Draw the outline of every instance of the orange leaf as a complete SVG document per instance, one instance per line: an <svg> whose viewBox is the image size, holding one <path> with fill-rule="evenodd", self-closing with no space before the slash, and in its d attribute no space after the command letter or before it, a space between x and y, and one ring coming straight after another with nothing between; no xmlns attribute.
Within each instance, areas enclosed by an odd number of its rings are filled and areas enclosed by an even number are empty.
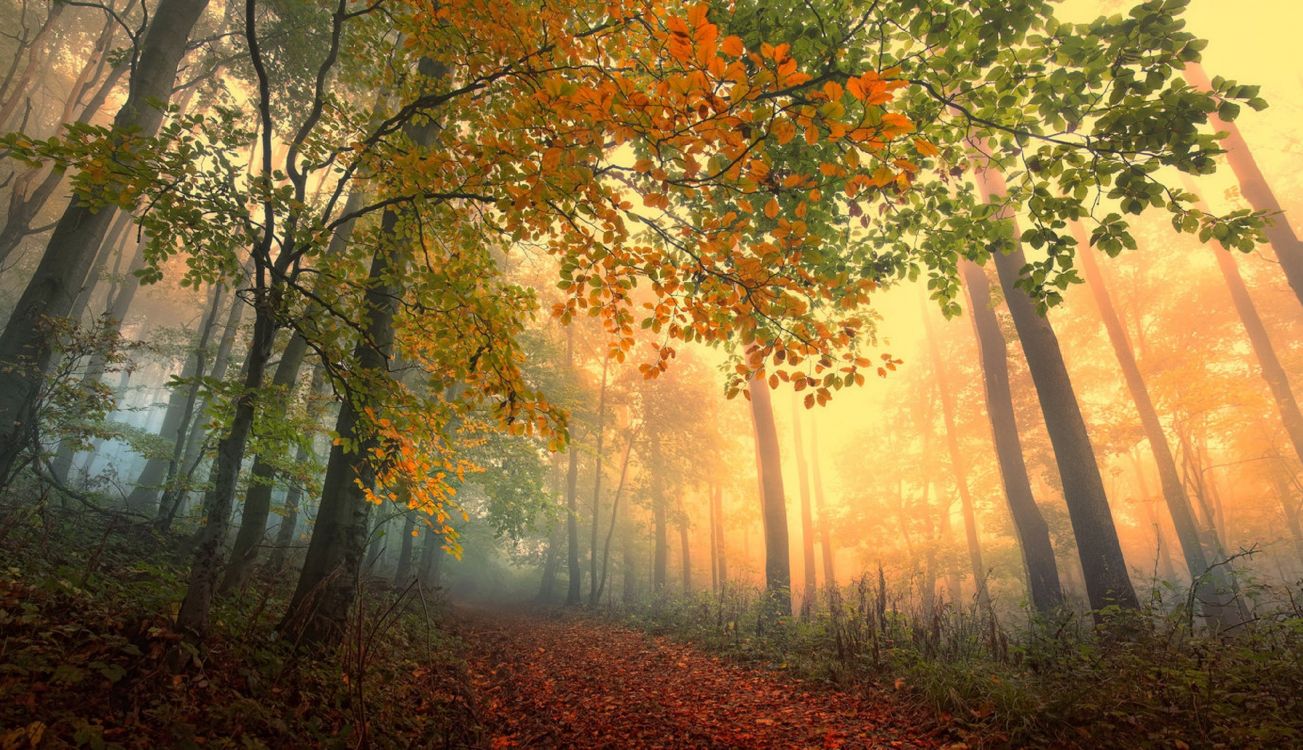
<svg viewBox="0 0 1303 750"><path fill-rule="evenodd" d="M771 198L765 206L764 211L765 215L770 219L774 219L777 215L779 211L779 205L776 198Z"/></svg>

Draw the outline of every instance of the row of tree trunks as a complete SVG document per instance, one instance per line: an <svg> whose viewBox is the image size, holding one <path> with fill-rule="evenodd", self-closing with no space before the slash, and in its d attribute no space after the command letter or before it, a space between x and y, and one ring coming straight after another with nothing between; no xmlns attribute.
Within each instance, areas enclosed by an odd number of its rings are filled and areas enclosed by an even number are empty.
<svg viewBox="0 0 1303 750"><path fill-rule="evenodd" d="M1211 568L1199 542L1199 532L1189 500L1182 485L1175 459L1124 329L1106 288L1089 242L1081 225L1074 222L1073 229L1080 250L1077 255L1088 286L1095 301L1137 412L1158 471L1162 494L1173 522L1191 580L1196 582L1198 597L1206 618L1217 628L1229 627L1238 623L1231 601L1233 595L1223 568Z"/></svg>
<svg viewBox="0 0 1303 750"><path fill-rule="evenodd" d="M1026 467L1019 429L1015 418L1007 359L1007 344L992 306L989 281L981 267L966 259L961 261L960 269L968 299L972 325L977 342L984 384L984 397L1004 491L1022 556L1032 606L1044 615L1062 606L1063 597L1057 564L1047 525L1034 497Z"/></svg>
<svg viewBox="0 0 1303 750"><path fill-rule="evenodd" d="M76 199L69 204L54 229L40 262L0 336L0 377L0 477L9 478L36 427L35 403L56 350L56 338L45 321L66 316L94 261L114 213L111 209L95 209ZM165 114L156 104L170 100L178 67L185 52L189 35L207 4L207 0L160 0L139 47L139 56L129 81L127 98L113 120L114 137L124 138L155 135Z"/></svg>
<svg viewBox="0 0 1303 750"><path fill-rule="evenodd" d="M1113 607L1136 609L1139 603L1130 579L1094 450L1054 331L1046 317L1038 312L1030 296L1017 284L1022 270L1027 264L1017 238L1019 234L1014 217L1006 210L996 219L1009 236L1014 248L1009 254L996 253L993 259L1036 390L1053 448L1076 541L1091 608L1097 612ZM996 169L978 170L978 181L986 196L1003 197L1007 192L1003 176Z"/></svg>

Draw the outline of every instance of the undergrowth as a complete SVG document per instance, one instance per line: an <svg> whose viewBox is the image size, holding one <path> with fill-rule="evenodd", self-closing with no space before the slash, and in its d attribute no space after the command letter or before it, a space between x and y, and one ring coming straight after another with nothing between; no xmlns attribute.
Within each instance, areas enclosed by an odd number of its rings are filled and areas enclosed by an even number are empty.
<svg viewBox="0 0 1303 750"><path fill-rule="evenodd" d="M1168 601L1157 590L1140 612L1109 612L1099 626L1091 618L1066 612L1047 618L1022 615L1016 627L1001 623L990 611L938 603L929 615L895 601L882 583L864 579L819 603L803 616L763 617L761 591L737 587L690 597L668 596L626 608L618 616L646 630L688 639L729 657L852 689L867 685L896 691L928 705L973 747L1209 748L1278 748L1303 746L1303 615L1290 592L1281 592L1274 606L1258 603L1250 623L1218 637L1192 627L1180 591Z"/></svg>
<svg viewBox="0 0 1303 750"><path fill-rule="evenodd" d="M96 516L59 514L43 506L0 506L0 748L351 748L460 747L476 743L476 729L458 642L439 625L437 605L411 590L394 606L398 592L378 590L365 596L347 645L330 657L306 658L275 636L275 618L283 610L293 576L264 577L218 606L212 635L183 671L169 669L168 652L185 645L171 623L184 588L185 540Z"/></svg>

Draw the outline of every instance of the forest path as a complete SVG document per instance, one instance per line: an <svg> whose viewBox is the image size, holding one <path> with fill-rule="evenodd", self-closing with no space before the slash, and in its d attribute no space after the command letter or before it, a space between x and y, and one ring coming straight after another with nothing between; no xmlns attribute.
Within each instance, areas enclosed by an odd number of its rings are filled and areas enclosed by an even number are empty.
<svg viewBox="0 0 1303 750"><path fill-rule="evenodd" d="M554 616L523 611L458 607L458 618L468 651L468 667L479 714L490 748L937 748L946 745L933 721L885 693L847 694L804 684L776 673L731 663L679 642L580 616Z"/></svg>

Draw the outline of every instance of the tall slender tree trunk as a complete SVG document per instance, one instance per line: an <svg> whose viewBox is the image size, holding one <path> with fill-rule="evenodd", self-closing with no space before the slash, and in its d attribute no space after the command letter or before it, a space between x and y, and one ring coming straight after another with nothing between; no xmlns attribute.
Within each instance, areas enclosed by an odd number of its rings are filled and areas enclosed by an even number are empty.
<svg viewBox="0 0 1303 750"><path fill-rule="evenodd" d="M400 549L395 568L394 588L401 591L408 583L411 575L413 546L416 519L414 510L408 509L404 514L404 521Z"/></svg>
<svg viewBox="0 0 1303 750"><path fill-rule="evenodd" d="M810 424L811 440L811 458L813 485L814 508L817 516L816 523L820 539L825 587L834 592L837 588L835 569L835 550L832 545L831 538L830 520L826 512L825 499L821 473L822 456L819 449L817 423L817 419L812 419Z"/></svg>
<svg viewBox="0 0 1303 750"><path fill-rule="evenodd" d="M796 393L791 398L794 446L801 506L803 580L804 584L802 612L806 612L817 596L817 583L815 567L814 540L814 524L808 477L808 470L802 438L801 425L801 410Z"/></svg>
<svg viewBox="0 0 1303 750"><path fill-rule="evenodd" d="M610 356L608 352L603 361L596 430L596 443L593 498L591 510L591 517L589 589L589 605L594 607L598 603L599 573L598 569L600 504L602 474L607 382Z"/></svg>
<svg viewBox="0 0 1303 750"><path fill-rule="evenodd" d="M245 366L245 375L239 395L235 398L233 415L229 431L217 444L213 482L204 499L205 522L197 537L187 591L180 608L177 623L179 629L206 636L210 625L209 617L232 510L240 465L251 430L255 413L255 396L263 382L266 365L270 358L275 332L273 311L279 307L279 299L266 299L256 308L253 336Z"/></svg>
<svg viewBox="0 0 1303 750"><path fill-rule="evenodd" d="M1222 568L1210 569L1199 541L1199 534L1189 499L1182 484L1176 462L1120 319L1109 295L1094 256L1095 252L1080 224L1074 221L1073 230L1080 250L1077 255L1087 283L1099 311L1130 394L1135 405L1158 472L1162 494L1175 528L1187 569L1196 586L1203 613L1215 626L1223 628L1237 624L1233 609L1227 607L1233 595Z"/></svg>
<svg viewBox="0 0 1303 750"><path fill-rule="evenodd" d="M718 485L712 483L709 489L709 519L710 541L711 587L712 593L718 593L721 589L720 564L719 560L720 542L720 531L718 521L718 497L719 489Z"/></svg>
<svg viewBox="0 0 1303 750"><path fill-rule="evenodd" d="M576 448L573 442L568 448L568 465L566 479L566 502L567 516L566 521L568 586L566 602L567 606L578 606L581 602L582 567L580 561L578 520L577 515L577 501L578 457ZM567 329L567 365L572 371L574 367L574 331L572 326Z"/></svg>
<svg viewBox="0 0 1303 750"><path fill-rule="evenodd" d="M270 515L272 494L275 484L276 472L272 457L260 451L254 458L240 522L219 589L220 594L241 588L252 574ZM294 332L283 350L271 382L278 395L272 399L273 419L284 418L286 403L291 399L307 350L307 342L299 333Z"/></svg>
<svg viewBox="0 0 1303 750"><path fill-rule="evenodd" d="M792 605L788 526L779 445L768 384L763 379L753 378L749 387L749 395L761 494L761 510L765 548L765 575L767 596L769 605L767 615L772 617L790 614Z"/></svg>
<svg viewBox="0 0 1303 750"><path fill-rule="evenodd" d="M958 441L952 386L942 360L930 309L924 303L923 312L927 342L936 382L946 435L947 448L961 505L961 513L964 521L966 541L978 600L983 609L990 609L990 600L986 582L986 569L982 558L980 541L976 524L975 510L969 487L966 467Z"/></svg>
<svg viewBox="0 0 1303 750"><path fill-rule="evenodd" d="M1235 123L1224 121L1214 112L1209 114L1209 119L1215 130L1227 133L1221 144L1226 152L1226 157L1240 185L1241 193L1255 211L1266 213L1270 217L1265 232L1290 286L1299 302L1303 304L1303 246L1287 219L1279 202L1268 184L1247 144ZM1210 81L1198 62L1187 62L1184 75L1193 87L1206 91L1211 89Z"/></svg>
<svg viewBox="0 0 1303 750"><path fill-rule="evenodd" d="M984 385L984 396L1003 485L1023 560L1031 602L1037 611L1047 614L1064 604L1058 568L1047 525L1034 497L1026 467L1013 405L1007 358L1007 344L992 307L989 281L981 268L969 260L961 260L961 270L967 292L974 335L978 342Z"/></svg>
<svg viewBox="0 0 1303 750"><path fill-rule="evenodd" d="M685 595L690 595L693 589L691 556L689 542L689 524L685 509L680 499L677 523L679 534L683 591Z"/></svg>
<svg viewBox="0 0 1303 750"><path fill-rule="evenodd" d="M650 490L652 507L653 549L652 591L656 595L662 594L668 581L668 511L666 494L660 468L660 452L656 443L658 436L649 431L651 466Z"/></svg>
<svg viewBox="0 0 1303 750"><path fill-rule="evenodd" d="M1016 238L1018 234L1013 217L1006 210L998 219L1014 248L1010 254L995 253L994 261L1009 309L1034 383L1054 452L1077 545L1090 604L1097 612L1111 606L1133 609L1139 605L1122 552L1097 461L1055 333L1046 317L1038 313L1032 299L1016 284L1026 260ZM993 169L979 171L979 180L988 195L1004 196L1006 192L1003 176Z"/></svg>
<svg viewBox="0 0 1303 750"><path fill-rule="evenodd" d="M111 209L94 209L78 199L71 202L56 225L40 263L26 287L0 337L0 397L0 482L8 480L35 427L35 406L55 350L56 340L44 320L66 316L87 274L114 213ZM168 101L190 33L206 5L208 0L160 0L139 48L141 52L129 82L128 97L113 121L115 139L156 134L165 113L156 104Z"/></svg>
<svg viewBox="0 0 1303 750"><path fill-rule="evenodd" d="M620 475L613 500L610 521L603 550L599 584L594 595L590 601L590 606L596 606L605 588L607 579L611 544L620 511L620 500L624 489L631 454L636 435L635 431L631 429L621 465Z"/></svg>
<svg viewBox="0 0 1303 750"><path fill-rule="evenodd" d="M1218 241L1212 240L1210 244L1232 300L1233 305L1240 319L1258 363L1261 375L1270 390L1292 446L1299 460L1303 462L1303 416L1293 392L1288 375L1277 354L1261 318L1239 271L1234 258ZM1204 210L1208 209L1202 202L1198 206Z"/></svg>

